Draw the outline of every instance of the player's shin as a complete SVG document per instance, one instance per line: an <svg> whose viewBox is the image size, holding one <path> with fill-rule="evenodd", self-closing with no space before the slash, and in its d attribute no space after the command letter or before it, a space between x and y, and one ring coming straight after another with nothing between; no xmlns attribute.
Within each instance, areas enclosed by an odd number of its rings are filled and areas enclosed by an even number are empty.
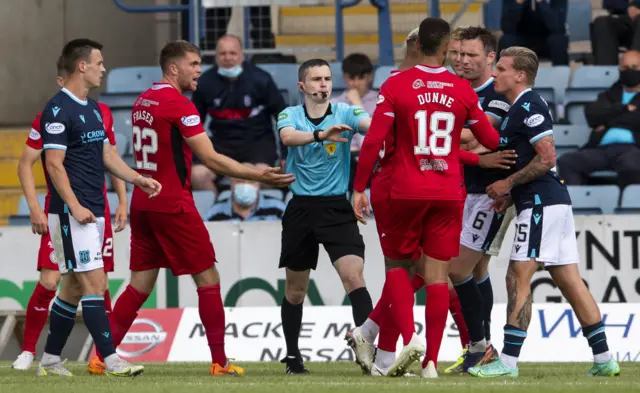
<svg viewBox="0 0 640 393"><path fill-rule="evenodd" d="M52 304L50 315L50 327L41 362L42 365L46 365L60 362L60 355L73 328L75 323L77 309L77 305L71 303L63 300L57 297Z"/></svg>
<svg viewBox="0 0 640 393"><path fill-rule="evenodd" d="M490 344L491 334L490 329L491 319L491 315L494 301L493 298L493 293L491 281L488 273L479 280L476 281L483 300L483 321L485 337L488 347Z"/></svg>
<svg viewBox="0 0 640 393"><path fill-rule="evenodd" d="M27 306L24 333L24 338L22 350L30 352L35 354L36 344L43 329L47 321L49 306L56 293L55 289L51 290L47 289L39 282L36 286L30 298Z"/></svg>
<svg viewBox="0 0 640 393"><path fill-rule="evenodd" d="M118 298L110 316L111 327L113 338L113 343L116 348L120 345L127 332L137 317L137 313L148 297L150 293L145 293L138 290L131 285L128 285L123 292Z"/></svg>
<svg viewBox="0 0 640 393"><path fill-rule="evenodd" d="M98 351L103 356L108 367L109 367L109 357L115 354L115 349L111 332L109 321L105 311L104 296L100 295L86 295L82 297L81 303L83 310L83 318L88 330L92 337Z"/></svg>
<svg viewBox="0 0 640 393"><path fill-rule="evenodd" d="M462 311L469 335L471 345L469 349L471 353L484 353L486 349L486 345L483 319L483 300L477 285L472 274L463 280L453 283L461 305Z"/></svg>
<svg viewBox="0 0 640 393"><path fill-rule="evenodd" d="M388 298L391 304L390 310L402 336L404 346L409 344L415 331L413 315L412 309L414 298L408 273L404 268L395 268L387 271L386 275L386 279L383 291Z"/></svg>
<svg viewBox="0 0 640 393"><path fill-rule="evenodd" d="M462 310L461 304L455 288L451 288L449 291L449 311L453 318L459 332L460 339L462 348L466 348L470 343L470 338L469 334Z"/></svg>
<svg viewBox="0 0 640 393"><path fill-rule="evenodd" d="M200 287L197 290L199 301L198 305L200 318L204 326L211 355L213 364L217 364L224 368L227 364L227 360L224 342L225 314L220 292L220 284L215 285Z"/></svg>
<svg viewBox="0 0 640 393"><path fill-rule="evenodd" d="M422 367L425 368L430 361L434 361L434 366L437 366L438 355L442 340L447 318L449 305L449 296L448 283L441 283L427 284L426 289L425 322L426 340L427 344L426 355L423 360Z"/></svg>

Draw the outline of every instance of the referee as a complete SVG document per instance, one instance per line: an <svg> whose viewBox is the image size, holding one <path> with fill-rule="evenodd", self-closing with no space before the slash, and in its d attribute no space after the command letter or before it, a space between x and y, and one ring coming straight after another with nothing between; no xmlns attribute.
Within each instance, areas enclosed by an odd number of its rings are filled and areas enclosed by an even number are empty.
<svg viewBox="0 0 640 393"><path fill-rule="evenodd" d="M350 169L350 141L354 132L365 133L372 122L369 116L362 108L340 103L331 105L332 77L329 64L321 59L313 59L301 64L298 74L298 85L304 96L304 104L287 108L279 114L277 126L283 142L288 148L286 168L295 175L297 181L290 186L294 196L287 206L282 222L283 227L280 266L286 270L285 297L282 302L281 311L282 325L287 348L287 355L282 361L286 366L286 374L303 374L308 372L304 365L298 345L302 316L303 303L307 292L311 268L315 270L318 260L319 244L323 245L347 292L351 303L355 325L360 326L372 310L372 302L364 282L364 244L352 209L346 196Z"/></svg>

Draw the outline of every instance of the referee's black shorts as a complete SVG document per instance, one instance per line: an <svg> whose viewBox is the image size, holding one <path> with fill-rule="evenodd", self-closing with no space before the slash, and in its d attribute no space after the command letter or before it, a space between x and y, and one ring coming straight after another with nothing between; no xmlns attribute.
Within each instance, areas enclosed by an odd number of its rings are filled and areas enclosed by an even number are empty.
<svg viewBox="0 0 640 393"><path fill-rule="evenodd" d="M295 271L303 271L316 268L318 262L319 244L323 245L329 256L332 263L345 256L352 255L358 256L364 259L364 243L357 224L351 205L344 195L337 196L294 196L287 206L282 221L282 230L280 268L285 267Z"/></svg>

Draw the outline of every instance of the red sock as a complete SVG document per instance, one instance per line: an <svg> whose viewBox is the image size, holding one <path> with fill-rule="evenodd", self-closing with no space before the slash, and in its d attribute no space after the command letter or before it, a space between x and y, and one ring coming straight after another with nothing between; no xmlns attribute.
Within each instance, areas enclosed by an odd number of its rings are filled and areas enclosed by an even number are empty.
<svg viewBox="0 0 640 393"><path fill-rule="evenodd" d="M437 363L438 355L442 340L447 318L449 301L448 283L439 283L427 285L426 290L425 323L427 349L423 362L423 368L425 368L429 361L433 361L437 368Z"/></svg>
<svg viewBox="0 0 640 393"><path fill-rule="evenodd" d="M197 288L199 300L198 307L201 321L205 329L208 343L211 351L212 363L216 363L223 367L227 364L224 341L225 337L225 314L220 292L220 284L210 286Z"/></svg>
<svg viewBox="0 0 640 393"><path fill-rule="evenodd" d="M31 352L35 354L36 345L42 330L47 321L49 313L49 307L52 300L55 297L56 291L51 291L47 289L38 282L30 298L27 306L23 345L22 350Z"/></svg>
<svg viewBox="0 0 640 393"><path fill-rule="evenodd" d="M470 337L463 315L459 299L457 293L455 289L451 288L449 291L449 310L455 322L459 332L461 344L464 349L470 342Z"/></svg>
<svg viewBox="0 0 640 393"><path fill-rule="evenodd" d="M378 325L380 326L378 341L378 348L387 351L391 352L395 352L400 332L394 320L389 308L387 307L385 312L382 316L382 323Z"/></svg>
<svg viewBox="0 0 640 393"><path fill-rule="evenodd" d="M413 312L413 306L414 296L411 289L411 282L407 270L400 268L387 270L385 284L383 290L383 296L387 296L391 305L389 309L403 338L403 344L407 345L410 341L415 331Z"/></svg>
<svg viewBox="0 0 640 393"><path fill-rule="evenodd" d="M412 280L412 286L414 293L420 290L425 284L424 278L417 274L414 274L414 276Z"/></svg>
<svg viewBox="0 0 640 393"><path fill-rule="evenodd" d="M110 316L110 322L114 346L117 347L123 339L136 318L139 310L147 299L150 294L141 292L130 285L128 285L121 295L118 298Z"/></svg>

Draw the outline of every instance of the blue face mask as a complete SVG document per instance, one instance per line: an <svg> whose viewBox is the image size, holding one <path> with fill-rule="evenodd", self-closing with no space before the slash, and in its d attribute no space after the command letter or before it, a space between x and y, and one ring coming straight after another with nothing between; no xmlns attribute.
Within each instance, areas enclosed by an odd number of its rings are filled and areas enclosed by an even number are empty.
<svg viewBox="0 0 640 393"><path fill-rule="evenodd" d="M226 68L218 67L218 74L224 77L229 78L237 78L243 71L242 65L238 65L230 68Z"/></svg>
<svg viewBox="0 0 640 393"><path fill-rule="evenodd" d="M240 205L245 206L249 206L253 205L256 201L258 196L258 188L254 185L246 183L241 183L235 185L233 193L234 200Z"/></svg>

